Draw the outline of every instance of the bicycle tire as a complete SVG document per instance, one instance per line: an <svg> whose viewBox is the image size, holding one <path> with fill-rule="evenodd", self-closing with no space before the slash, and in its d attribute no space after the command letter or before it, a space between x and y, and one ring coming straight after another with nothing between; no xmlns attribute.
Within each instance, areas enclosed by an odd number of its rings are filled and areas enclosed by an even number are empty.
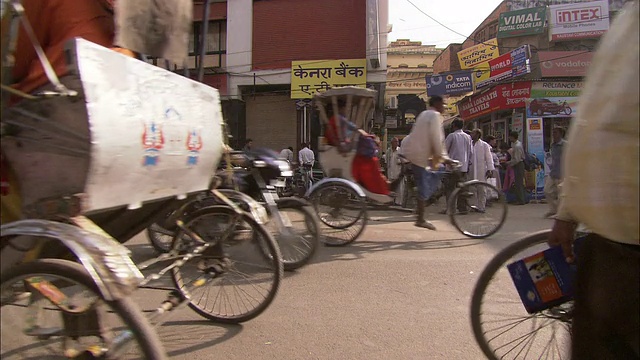
<svg viewBox="0 0 640 360"><path fill-rule="evenodd" d="M496 360L500 359L490 345L488 340L485 336L485 332L482 325L482 311L483 299L486 294L487 289L492 280L499 270L506 266L508 262L518 254L529 248L545 243L549 237L550 231L546 230L530 235L516 242L511 244L496 254L486 266L480 275L472 293L470 314L471 324L475 340L486 357L491 360ZM514 293L517 295L514 286Z"/></svg>
<svg viewBox="0 0 640 360"><path fill-rule="evenodd" d="M335 182L330 182L325 184L324 184L310 194L310 200L322 224L334 229L346 229L351 227L359 221L362 217L366 218L367 204L366 199L359 196L351 187L341 183ZM323 196L320 192L327 188L332 188L341 189L351 196L355 197L357 202L356 206L359 208L357 215L352 217L354 219L341 225L330 222L324 217L319 214L318 205L318 200L322 200Z"/></svg>
<svg viewBox="0 0 640 360"><path fill-rule="evenodd" d="M236 324L248 321L256 317L266 310L268 306L272 303L279 289L283 273L283 268L282 257L277 243L273 236L249 214L242 212L240 220L249 226L254 235L250 237L252 242L257 238L262 239L264 243L259 245L257 251L263 253L261 247L264 246L269 252L270 256L258 255L262 258L266 258L270 263L271 269L274 273L272 284L266 296L256 307L241 314L225 315L219 313L215 313L215 309L207 310L205 305L203 309L198 303L194 303L194 299L191 295L190 291L186 289L183 279L182 269L189 261L179 267L174 268L171 273L173 281L176 287L189 302L189 307L204 318L220 323ZM213 214L218 214L227 215L231 217L235 216L236 212L230 207L217 205L203 208L185 216L184 223L186 228L193 224L197 219L201 217ZM182 231L178 231L174 239L173 249L179 249L187 235L182 236ZM215 277L214 279L223 279L231 272L227 272ZM224 239L225 242L228 246L230 239ZM233 235L237 234L234 230Z"/></svg>
<svg viewBox="0 0 640 360"><path fill-rule="evenodd" d="M147 360L162 360L167 359L162 343L153 327L150 324L139 308L131 299L127 297L112 301L105 300L92 278L80 264L70 261L58 259L40 259L32 262L21 264L6 270L0 276L0 287L4 287L7 282L20 277L51 274L69 279L89 289L114 310L122 320L126 326L134 333L135 339L144 355Z"/></svg>
<svg viewBox="0 0 640 360"><path fill-rule="evenodd" d="M304 241L303 245L308 244L301 253L303 257L297 258L289 256L290 252L287 245L294 245L285 243L275 234L274 234L282 255L283 267L285 271L293 271L307 264L313 257L317 249L320 242L320 223L311 206L294 203L291 201L283 201L278 203L278 210L291 210L301 212L304 220L304 223L311 238L311 241Z"/></svg>
<svg viewBox="0 0 640 360"><path fill-rule="evenodd" d="M156 252L161 254L170 252L173 241L173 237L175 236L175 232L171 232L163 228L157 223L154 223L146 229L147 236L150 243Z"/></svg>
<svg viewBox="0 0 640 360"><path fill-rule="evenodd" d="M448 211L451 222L459 232L468 237L478 239L486 238L494 234L502 228L506 220L508 209L504 194L491 184L483 182L478 182L474 181L465 183L461 186L455 189L448 204ZM469 218L459 214L456 207L458 202L458 198L464 194L470 193L472 187L476 187L485 188L482 191L494 193L492 192L498 193L498 201L495 202L493 206L497 206L502 212L499 217L498 223L485 231L472 232L464 228L464 224L469 224Z"/></svg>

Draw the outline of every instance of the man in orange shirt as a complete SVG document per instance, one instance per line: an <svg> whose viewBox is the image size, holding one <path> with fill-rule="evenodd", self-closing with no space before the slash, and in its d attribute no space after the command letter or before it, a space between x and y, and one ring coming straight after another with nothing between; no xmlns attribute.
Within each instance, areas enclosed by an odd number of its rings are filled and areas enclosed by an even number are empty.
<svg viewBox="0 0 640 360"><path fill-rule="evenodd" d="M68 73L64 51L65 44L73 38L80 37L104 47L110 47L129 56L135 56L131 51L114 47L115 26L114 21L113 4L114 0L88 0L84 1L64 0L21 0L25 11L24 15L31 25L35 36L59 78ZM19 30L16 49L14 56L16 60L12 75L13 88L22 92L29 93L45 85L49 82L34 47L21 23Z"/></svg>

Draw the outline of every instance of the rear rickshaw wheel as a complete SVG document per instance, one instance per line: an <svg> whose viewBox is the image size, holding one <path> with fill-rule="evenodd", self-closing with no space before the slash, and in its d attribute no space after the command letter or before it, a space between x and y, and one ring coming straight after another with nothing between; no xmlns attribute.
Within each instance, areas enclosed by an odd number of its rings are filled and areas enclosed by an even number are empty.
<svg viewBox="0 0 640 360"><path fill-rule="evenodd" d="M366 198L360 195L351 187L341 183L330 183L321 186L310 194L309 199L313 206L323 226L323 242L328 246L344 246L356 240L363 232L367 222L367 207Z"/></svg>

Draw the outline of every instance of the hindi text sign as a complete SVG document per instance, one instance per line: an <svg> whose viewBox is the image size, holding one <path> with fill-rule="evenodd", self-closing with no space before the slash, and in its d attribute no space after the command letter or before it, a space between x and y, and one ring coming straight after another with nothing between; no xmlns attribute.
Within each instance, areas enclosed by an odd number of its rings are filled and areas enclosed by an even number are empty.
<svg viewBox="0 0 640 360"><path fill-rule="evenodd" d="M312 98L315 93L319 92L323 92L333 87L346 86L353 86L366 87L366 59L348 59L344 60L323 60L293 61L291 72L291 98L295 99L308 98Z"/></svg>
<svg viewBox="0 0 640 360"><path fill-rule="evenodd" d="M457 53L458 59L462 69L471 69L475 67L498 57L499 55L498 42L496 37L483 43L462 50Z"/></svg>

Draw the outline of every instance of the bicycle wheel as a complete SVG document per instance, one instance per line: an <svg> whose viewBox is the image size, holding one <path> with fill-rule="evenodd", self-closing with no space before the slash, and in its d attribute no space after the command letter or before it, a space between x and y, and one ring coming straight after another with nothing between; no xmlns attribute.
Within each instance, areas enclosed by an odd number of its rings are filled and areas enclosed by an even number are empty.
<svg viewBox="0 0 640 360"><path fill-rule="evenodd" d="M360 196L351 187L341 183L328 183L315 190L310 196L310 201L316 210L319 219L325 225L335 229L345 229L350 227L356 223L359 219L366 216L366 198Z"/></svg>
<svg viewBox="0 0 640 360"><path fill-rule="evenodd" d="M322 230L323 235L322 240L326 246L344 246L354 241L362 234L367 223L367 209L366 198L360 196L349 186L339 183L328 183L315 190L310 196L310 200L321 222L324 226Z"/></svg>
<svg viewBox="0 0 640 360"><path fill-rule="evenodd" d="M526 311L507 268L508 264L549 248L546 242L550 231L544 231L526 237L510 245L498 253L483 270L474 289L471 304L471 321L475 339L485 355L490 359L569 359L570 341L570 326L573 303L569 302L536 313L530 314Z"/></svg>
<svg viewBox="0 0 640 360"><path fill-rule="evenodd" d="M159 253L168 253L171 249L175 232L165 229L156 222L147 228L147 234L149 241L154 249Z"/></svg>
<svg viewBox="0 0 640 360"><path fill-rule="evenodd" d="M284 270L291 271L299 268L308 263L316 252L320 239L320 224L311 206L304 206L298 203L293 203L288 201L278 202L278 212L286 229L283 233L279 232L276 224L277 220L272 218L277 215L271 214L271 221L265 226L275 238L281 251ZM268 248L264 247L265 254L269 254Z"/></svg>
<svg viewBox="0 0 640 360"><path fill-rule="evenodd" d="M455 190L448 205L448 212L452 223L463 235L473 238L486 238L496 233L502 226L506 219L508 209L504 194L490 184L482 182L470 182L464 184Z"/></svg>
<svg viewBox="0 0 640 360"><path fill-rule="evenodd" d="M243 212L234 224L234 220L238 216L233 209L225 206L211 206L188 214L184 222L186 227L200 236L203 240L212 244L206 251L187 260L182 266L172 269L172 276L176 286L189 301L189 306L200 315L210 320L225 323L240 323L253 319L264 311L272 302L279 288L283 272L281 256L277 243L265 228L256 222L251 215ZM173 248L181 254L188 254L203 243L190 237L180 230L174 239ZM227 229L231 229L231 236L224 238ZM262 255L266 248L270 256Z"/></svg>
<svg viewBox="0 0 640 360"><path fill-rule="evenodd" d="M0 359L47 358L85 358L132 359L165 359L166 355L161 342L153 329L134 302L127 298L114 301L105 301L91 277L81 265L77 263L58 259L41 259L8 269L0 276L2 337ZM132 340L125 344L120 340L132 336ZM42 293L49 295L44 297Z"/></svg>

